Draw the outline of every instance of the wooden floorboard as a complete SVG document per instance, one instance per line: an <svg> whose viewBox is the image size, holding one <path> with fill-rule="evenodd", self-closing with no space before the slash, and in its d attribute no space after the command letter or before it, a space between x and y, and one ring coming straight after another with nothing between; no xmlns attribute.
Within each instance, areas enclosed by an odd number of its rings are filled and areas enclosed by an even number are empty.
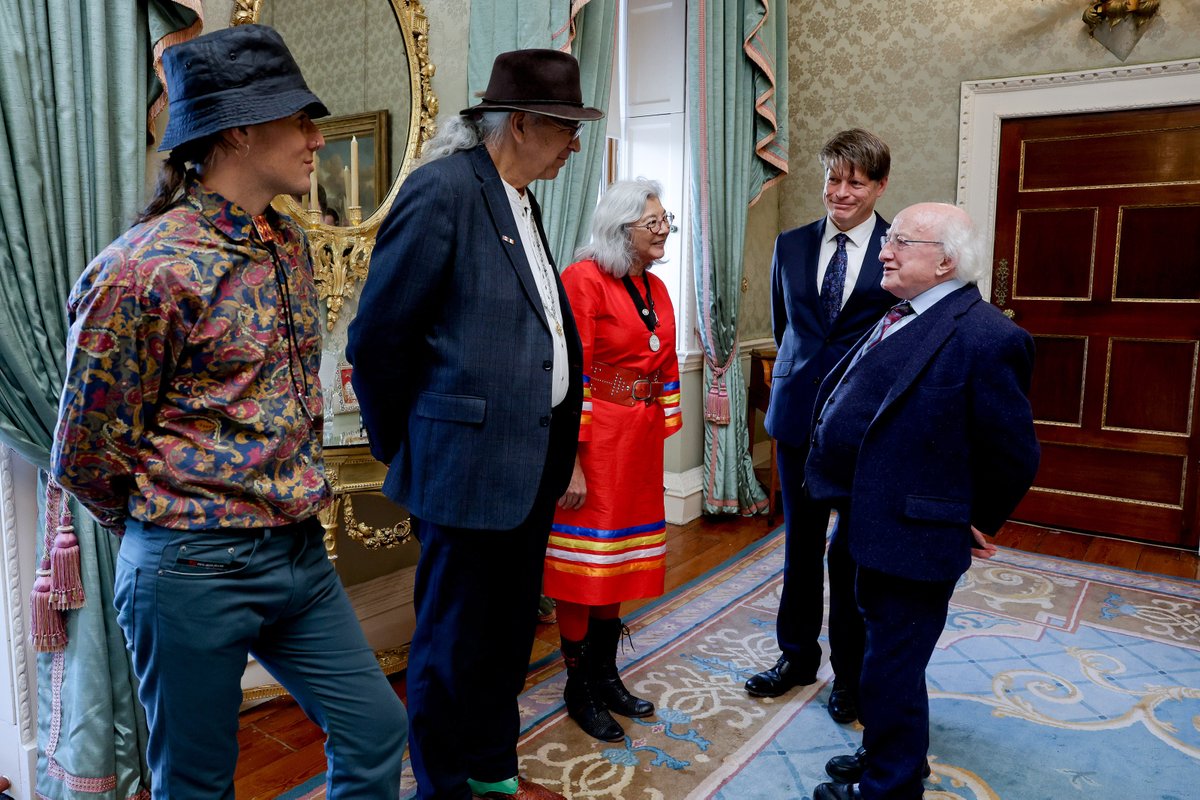
<svg viewBox="0 0 1200 800"><path fill-rule="evenodd" d="M320 729L306 718L292 700L282 697L243 712L238 738L241 749L235 784L238 800L268 800L324 770L325 760ZM1021 550L1176 577L1200 580L1200 558L1185 551L1113 538L1058 531L1020 523L1008 523L995 540L999 545ZM772 527L762 516L750 518L701 518L681 526L668 526L666 590L670 591L712 570L783 523L780 515ZM557 626L539 624L531 660L553 654L558 648ZM653 601L649 599L624 604L623 613L629 613ZM403 698L403 678L393 677L393 685Z"/></svg>

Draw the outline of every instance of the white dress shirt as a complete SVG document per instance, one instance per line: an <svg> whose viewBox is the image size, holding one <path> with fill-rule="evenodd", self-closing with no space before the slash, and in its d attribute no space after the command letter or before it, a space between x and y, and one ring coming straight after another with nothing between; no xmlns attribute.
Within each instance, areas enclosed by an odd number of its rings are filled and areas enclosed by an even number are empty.
<svg viewBox="0 0 1200 800"><path fill-rule="evenodd" d="M552 406L557 406L565 399L569 384L566 341L562 310L559 303L557 287L549 257L544 251L527 192L521 192L507 182L503 182L518 226L520 239L549 324L553 342L552 393Z"/></svg>
<svg viewBox="0 0 1200 800"><path fill-rule="evenodd" d="M845 233L848 238L846 243L847 261L847 268L841 303L842 308L849 298L859 277L875 226L876 217L873 212L864 222L847 231L840 231L831 219L827 215L823 239L818 258L818 270L816 278L816 289L820 292L826 271L837 248L836 237L838 233Z"/></svg>

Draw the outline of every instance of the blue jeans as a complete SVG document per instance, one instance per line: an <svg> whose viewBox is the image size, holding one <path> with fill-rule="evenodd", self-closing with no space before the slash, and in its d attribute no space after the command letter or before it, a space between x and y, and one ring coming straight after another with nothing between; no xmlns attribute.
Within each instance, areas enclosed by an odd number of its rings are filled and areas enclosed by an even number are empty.
<svg viewBox="0 0 1200 800"><path fill-rule="evenodd" d="M242 697L240 682L250 653L290 692L308 716L325 731L329 798L397 798L408 724L405 710L381 671L340 582L325 554L320 526L312 519L292 526L231 531L178 531L129 520L116 568L115 605L140 684L138 693L146 712L149 731L147 759L153 775L153 798L232 798L237 755L238 712Z"/></svg>

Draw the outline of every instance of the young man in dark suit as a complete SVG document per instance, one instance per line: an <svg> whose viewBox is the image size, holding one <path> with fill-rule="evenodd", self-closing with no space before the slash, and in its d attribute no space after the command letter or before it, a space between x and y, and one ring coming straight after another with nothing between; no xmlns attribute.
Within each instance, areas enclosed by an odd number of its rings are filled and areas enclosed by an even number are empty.
<svg viewBox="0 0 1200 800"><path fill-rule="evenodd" d="M1033 365L1033 339L982 298L975 285L987 267L981 239L965 212L951 205L928 203L909 207L896 216L881 253L884 268L883 287L901 300L826 377L818 394L811 449L805 471L810 496L833 505L855 569L855 597L865 623L866 645L860 683L863 748L853 756L838 756L825 767L836 782L817 786L813 800L920 800L927 767L929 705L924 673L946 621L951 593L973 558L993 556L996 548L984 536L997 532L1032 483L1040 457L1028 395Z"/></svg>
<svg viewBox="0 0 1200 800"><path fill-rule="evenodd" d="M374 456L390 466L383 493L409 510L421 548L415 588L416 623L408 671L412 761L421 800L465 800L469 797L562 800L561 795L517 776L516 742L521 728L516 699L523 685L533 641L545 551L555 507L572 474L582 408L582 347L543 229L539 208L527 186L536 179L551 180L575 151L583 121L601 118L601 111L582 105L578 63L571 55L551 50L522 50L498 55L482 102L443 124L441 134L426 146L423 164L406 179L378 235L357 316L350 328L347 354Z"/></svg>
<svg viewBox="0 0 1200 800"><path fill-rule="evenodd" d="M814 683L821 659L820 635L823 615L824 555L831 507L806 495L803 485L814 399L821 380L861 336L896 300L880 287L879 241L889 224L873 210L887 186L891 155L885 142L863 129L839 132L824 145L819 156L826 177L822 197L827 217L778 236L772 267L772 318L778 353L774 366L766 430L777 442L777 461L783 498L786 539L784 581L777 621L777 639L782 653L775 666L748 679L745 689L753 696L775 697L798 685ZM843 544L835 532L829 554L830 592L829 643L836 678L827 709L836 722L851 722L857 717L857 686L862 657L862 625L854 605L852 577Z"/></svg>

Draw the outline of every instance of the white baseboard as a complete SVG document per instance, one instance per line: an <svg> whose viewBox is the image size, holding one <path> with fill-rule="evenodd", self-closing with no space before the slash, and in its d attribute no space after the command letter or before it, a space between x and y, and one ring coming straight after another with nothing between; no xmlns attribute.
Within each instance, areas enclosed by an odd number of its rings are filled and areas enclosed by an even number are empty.
<svg viewBox="0 0 1200 800"><path fill-rule="evenodd" d="M698 518L702 512L703 467L696 467L680 473L664 472L666 522L672 524L684 524Z"/></svg>
<svg viewBox="0 0 1200 800"><path fill-rule="evenodd" d="M681 525L698 518L702 513L703 466L680 472L664 472L666 522L670 524ZM752 454L753 462L757 468L769 464L771 455L771 441L767 439L755 443Z"/></svg>

